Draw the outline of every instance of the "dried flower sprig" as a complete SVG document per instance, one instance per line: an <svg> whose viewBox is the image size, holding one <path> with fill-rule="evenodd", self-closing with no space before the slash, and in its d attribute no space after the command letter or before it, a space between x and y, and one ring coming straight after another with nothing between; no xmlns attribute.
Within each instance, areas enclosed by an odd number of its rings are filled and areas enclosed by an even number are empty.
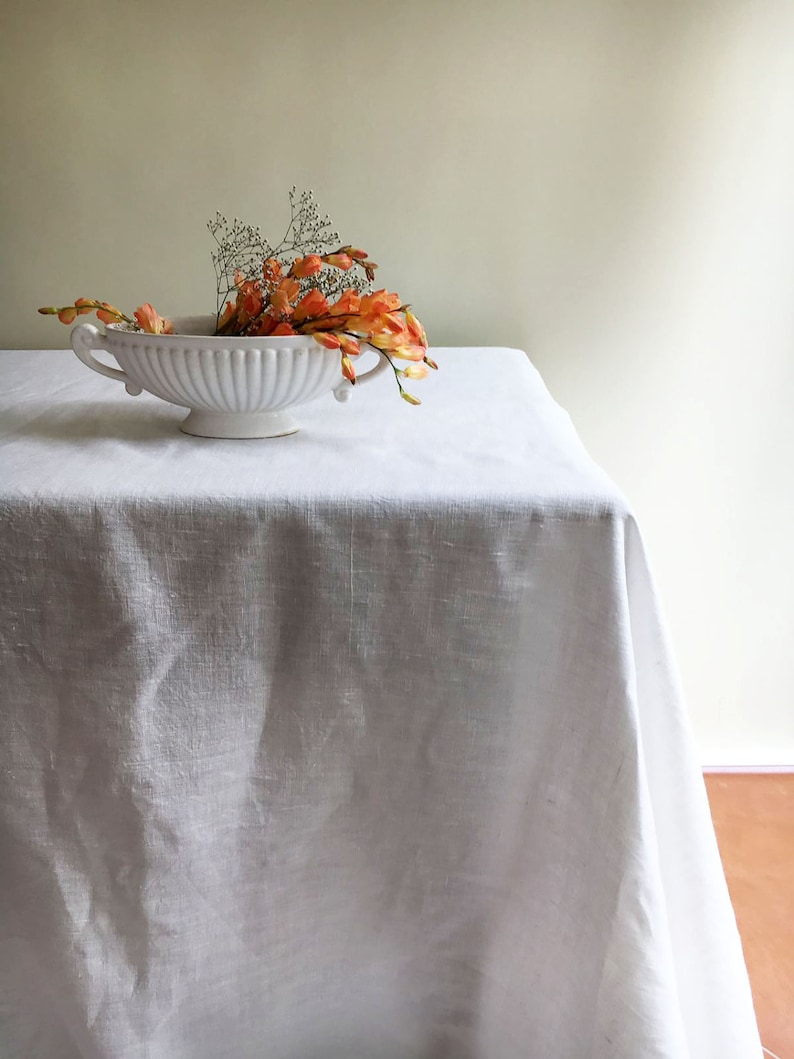
<svg viewBox="0 0 794 1059"><path fill-rule="evenodd" d="M341 239L327 214L321 216L312 189L298 193L294 185L289 192L290 218L285 234L278 244L273 245L263 236L259 227L245 224L236 217L230 223L220 212L207 226L219 248L211 254L217 281L217 316L219 321L225 301L238 289L237 273L242 273L244 279L254 281L259 277L264 261L276 257L284 266L301 255L322 256L324 260L348 251L351 247L340 247ZM317 287L332 302L351 286L363 293L367 291L374 278L375 263L362 261L364 275L356 274L345 277L329 272L316 276L308 286Z"/></svg>
<svg viewBox="0 0 794 1059"><path fill-rule="evenodd" d="M207 225L218 247L212 256L217 282L216 334L247 337L312 334L320 345L340 351L342 375L355 384L354 358L360 355L362 344L373 346L390 362L402 398L414 406L422 402L404 390L402 379L421 379L438 366L427 354L427 340L424 328L398 294L383 289L371 292L377 266L360 247L342 243L328 216L321 216L312 191L297 192L295 186L289 191L290 221L282 241L273 247L257 228L235 219L230 223L219 213ZM64 324L72 324L78 315L94 312L106 324L125 323L134 329L156 334L173 334L173 325L147 302L134 311L134 321L108 303L79 297L72 306L40 308L39 313L57 316ZM394 361L409 361L401 368Z"/></svg>

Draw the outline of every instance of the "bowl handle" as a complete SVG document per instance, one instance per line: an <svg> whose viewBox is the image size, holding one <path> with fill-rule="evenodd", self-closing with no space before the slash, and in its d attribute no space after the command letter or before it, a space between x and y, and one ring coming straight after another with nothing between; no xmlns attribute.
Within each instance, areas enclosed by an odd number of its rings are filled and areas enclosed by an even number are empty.
<svg viewBox="0 0 794 1059"><path fill-rule="evenodd" d="M73 350L79 359L91 369L105 376L124 382L127 392L131 395L136 396L142 392L142 388L133 381L127 373L122 370L113 368L97 360L92 354L92 349L104 349L103 341L104 337L94 325L84 323L75 327L71 333L71 342Z"/></svg>
<svg viewBox="0 0 794 1059"><path fill-rule="evenodd" d="M368 347L378 354L378 362L371 368L364 372L357 373L355 386L358 387L368 382L383 371L390 366L390 362L386 356L379 350L372 346ZM336 387L333 392L337 401L344 402L350 399L353 393L354 385L348 379L344 378Z"/></svg>

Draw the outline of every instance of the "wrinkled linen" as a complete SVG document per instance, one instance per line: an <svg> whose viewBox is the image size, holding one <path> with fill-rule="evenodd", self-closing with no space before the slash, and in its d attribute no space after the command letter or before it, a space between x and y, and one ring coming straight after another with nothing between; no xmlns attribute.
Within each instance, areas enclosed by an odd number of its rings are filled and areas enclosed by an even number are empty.
<svg viewBox="0 0 794 1059"><path fill-rule="evenodd" d="M68 352L0 353L4 411L0 420L3 684L0 759L0 1056L15 1059L743 1059L761 1055L748 982L689 729L637 527L624 499L591 459L523 353L500 349L438 349L439 375L415 386L422 409L399 402L392 378L374 379L343 406L326 397L298 410L299 434L267 441L218 441L180 435L183 411L89 372Z"/></svg>

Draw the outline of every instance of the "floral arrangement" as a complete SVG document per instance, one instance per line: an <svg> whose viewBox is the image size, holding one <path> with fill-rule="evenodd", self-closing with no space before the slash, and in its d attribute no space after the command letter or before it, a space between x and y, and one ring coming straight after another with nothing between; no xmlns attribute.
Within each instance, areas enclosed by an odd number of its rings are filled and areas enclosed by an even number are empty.
<svg viewBox="0 0 794 1059"><path fill-rule="evenodd" d="M340 350L342 374L354 384L356 379L354 361L366 344L382 352L393 368L401 397L414 406L422 402L403 388L403 379L419 380L438 367L427 354L427 339L423 326L397 293L371 289L377 267L364 250L343 243L326 215L321 217L311 190L298 194L294 186L289 193L291 216L284 238L274 247L262 235L260 229L235 219L230 223L219 213L207 224L218 248L211 254L217 281L216 334L230 336L263 336L312 335L323 347ZM131 318L109 303L80 297L70 306L39 308L41 314L56 315L61 322L70 326L78 316L94 312L104 324L124 324L130 329L155 334L173 334L173 323L159 314L149 302L138 307Z"/></svg>

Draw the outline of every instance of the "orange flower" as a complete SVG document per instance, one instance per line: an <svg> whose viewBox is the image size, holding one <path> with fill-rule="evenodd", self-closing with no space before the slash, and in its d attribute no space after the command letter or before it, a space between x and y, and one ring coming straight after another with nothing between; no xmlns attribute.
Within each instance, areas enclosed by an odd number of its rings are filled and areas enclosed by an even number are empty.
<svg viewBox="0 0 794 1059"><path fill-rule="evenodd" d="M401 345L391 350L391 356L397 359L410 361L418 363L424 361L425 353L423 347L411 345Z"/></svg>
<svg viewBox="0 0 794 1059"><path fill-rule="evenodd" d="M263 264L263 279L268 287L273 286L278 283L282 276L282 267L280 262L276 258L270 257L265 260Z"/></svg>
<svg viewBox="0 0 794 1059"><path fill-rule="evenodd" d="M278 289L283 290L287 293L288 298L290 302L294 302L300 292L300 284L296 279L288 277L281 280Z"/></svg>
<svg viewBox="0 0 794 1059"><path fill-rule="evenodd" d="M218 319L217 329L220 334L226 328L234 318L236 310L231 301L227 301Z"/></svg>
<svg viewBox="0 0 794 1059"><path fill-rule="evenodd" d="M407 378L418 380L425 378L430 373L427 365L423 363L411 363L402 370L402 374Z"/></svg>
<svg viewBox="0 0 794 1059"><path fill-rule="evenodd" d="M409 338L405 322L401 316L395 313L388 313L383 316L381 321L382 329L394 334L402 334Z"/></svg>
<svg viewBox="0 0 794 1059"><path fill-rule="evenodd" d="M234 271L234 283L238 290L245 293L254 287L259 287L259 281L257 280L247 279L244 273L239 268Z"/></svg>
<svg viewBox="0 0 794 1059"><path fill-rule="evenodd" d="M247 333L252 336L268 336L273 332L278 322L267 313L263 313L252 325Z"/></svg>
<svg viewBox="0 0 794 1059"><path fill-rule="evenodd" d="M105 302L101 302L102 309L98 309L96 313L99 320L106 324L116 323L128 319L122 312L110 304Z"/></svg>
<svg viewBox="0 0 794 1059"><path fill-rule="evenodd" d="M61 322L67 324L73 323L77 315L85 315L93 310L97 310L97 315L103 323L114 323L122 321L130 322L128 317L119 310L107 303L85 298L77 298L73 306L57 307L45 307L39 308L38 312L47 315L57 315Z"/></svg>
<svg viewBox="0 0 794 1059"><path fill-rule="evenodd" d="M239 292L236 305L240 318L240 326L261 313L263 300L261 283L257 280L245 279L243 274L238 268L235 272L234 280Z"/></svg>
<svg viewBox="0 0 794 1059"><path fill-rule="evenodd" d="M360 308L361 298L359 294L353 287L345 291L336 302L331 305L329 311L330 315L357 314Z"/></svg>
<svg viewBox="0 0 794 1059"><path fill-rule="evenodd" d="M250 320L255 318L262 312L263 304L263 297L261 289L258 283L250 282L244 284L241 293L241 303L242 315L246 319Z"/></svg>
<svg viewBox="0 0 794 1059"><path fill-rule="evenodd" d="M360 354L360 346L358 340L344 333L339 333L338 336L343 353L348 356L356 356Z"/></svg>
<svg viewBox="0 0 794 1059"><path fill-rule="evenodd" d="M278 316L283 317L291 316L294 310L291 302L299 294L300 290L299 283L295 280L290 278L286 278L281 280L277 288L270 294L270 311Z"/></svg>
<svg viewBox="0 0 794 1059"><path fill-rule="evenodd" d="M169 320L160 316L150 303L145 303L134 311L134 316L139 326L144 332L154 334L169 334L173 333L173 326Z"/></svg>
<svg viewBox="0 0 794 1059"><path fill-rule="evenodd" d="M315 274L321 270L323 265L323 260L318 254L310 254L302 258L295 258L290 269L289 275L298 278L306 278Z"/></svg>
<svg viewBox="0 0 794 1059"><path fill-rule="evenodd" d="M282 336L295 335L296 333L293 327L288 322L280 322L270 333L271 336Z"/></svg>
<svg viewBox="0 0 794 1059"><path fill-rule="evenodd" d="M322 256L322 261L333 266L345 271L349 270L353 265L353 258L345 253L338 252Z"/></svg>
<svg viewBox="0 0 794 1059"><path fill-rule="evenodd" d="M299 301L294 311L293 320L294 323L299 323L311 318L319 317L328 313L328 302L324 295L317 289L313 288Z"/></svg>
<svg viewBox="0 0 794 1059"><path fill-rule="evenodd" d="M341 359L342 373L351 383L355 383L356 379L356 373L352 362L347 355L343 355Z"/></svg>
<svg viewBox="0 0 794 1059"><path fill-rule="evenodd" d="M379 315L398 310L401 305L401 300L398 294L394 293L389 293L386 289L382 289L362 297L361 302L360 311L362 315Z"/></svg>
<svg viewBox="0 0 794 1059"><path fill-rule="evenodd" d="M332 332L316 332L314 335L315 339L322 345L329 349L336 349L340 347L340 340L338 336Z"/></svg>
<svg viewBox="0 0 794 1059"><path fill-rule="evenodd" d="M350 257L365 270L367 277L370 282L374 280L375 271L378 267L376 263L368 260L367 252L361 249L350 246L344 246L336 253L345 254Z"/></svg>
<svg viewBox="0 0 794 1059"><path fill-rule="evenodd" d="M289 302L288 296L286 292L277 288L270 296L270 311L280 317L285 317L293 314L293 309Z"/></svg>
<svg viewBox="0 0 794 1059"><path fill-rule="evenodd" d="M385 332L372 334L368 341L377 348L385 352L393 352L395 356L399 356L403 359L420 360L424 358L425 352L422 347L412 346L404 333L396 334ZM409 357L397 352L408 349L413 351Z"/></svg>
<svg viewBox="0 0 794 1059"><path fill-rule="evenodd" d="M421 323L410 310L406 310L405 314L405 318L408 331L414 344L422 345L426 350L427 346L427 339L425 331Z"/></svg>

